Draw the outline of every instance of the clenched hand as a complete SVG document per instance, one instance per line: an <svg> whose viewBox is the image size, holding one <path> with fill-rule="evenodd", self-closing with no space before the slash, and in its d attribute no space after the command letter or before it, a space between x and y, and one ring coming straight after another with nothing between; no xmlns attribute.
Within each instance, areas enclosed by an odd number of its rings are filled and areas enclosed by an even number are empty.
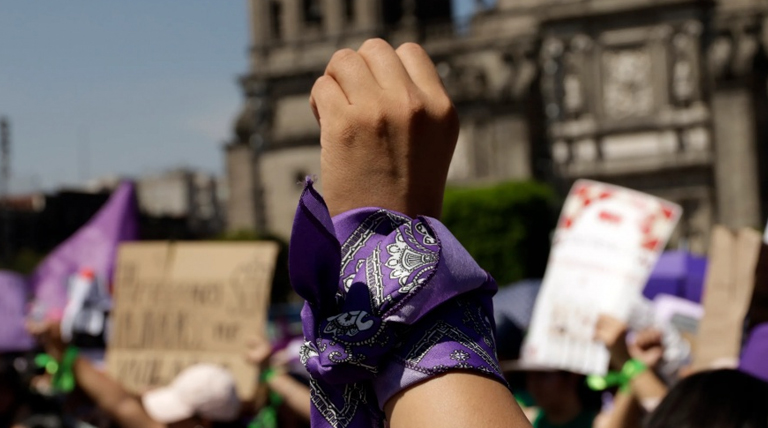
<svg viewBox="0 0 768 428"><path fill-rule="evenodd" d="M420 214L439 218L447 173L458 136L458 120L455 110L427 53L418 44L406 43L396 50L383 40L373 39L365 42L357 52L349 49L340 50L332 58L323 76L316 81L311 94L310 103L321 128L321 170L324 198L332 215L362 207L379 207L401 212L412 217Z"/></svg>

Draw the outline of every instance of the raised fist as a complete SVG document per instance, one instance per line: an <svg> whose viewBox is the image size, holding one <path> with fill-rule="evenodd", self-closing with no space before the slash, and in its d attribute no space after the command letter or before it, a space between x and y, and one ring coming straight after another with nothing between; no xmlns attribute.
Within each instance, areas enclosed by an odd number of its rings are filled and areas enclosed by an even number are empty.
<svg viewBox="0 0 768 428"><path fill-rule="evenodd" d="M459 126L455 110L427 53L419 45L407 43L395 50L382 39L372 39L365 42L357 52L347 49L336 52L330 61L323 76L317 80L312 90L310 103L321 128L321 174L324 197L332 216L360 207L379 207L401 212L412 217L419 215L440 217L446 177L457 139Z"/></svg>

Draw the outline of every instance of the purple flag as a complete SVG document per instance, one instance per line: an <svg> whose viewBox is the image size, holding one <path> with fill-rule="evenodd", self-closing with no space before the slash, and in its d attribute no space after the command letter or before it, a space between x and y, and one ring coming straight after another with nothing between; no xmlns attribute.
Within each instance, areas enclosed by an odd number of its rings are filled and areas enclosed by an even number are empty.
<svg viewBox="0 0 768 428"><path fill-rule="evenodd" d="M757 326L752 330L742 352L739 368L743 371L763 380L768 382L768 322Z"/></svg>
<svg viewBox="0 0 768 428"><path fill-rule="evenodd" d="M134 185L129 182L124 182L114 192L108 201L92 219L67 240L56 248L37 268L30 278L31 289L33 290L36 305L40 305L48 317L59 317L67 303L67 278L84 268L91 270L96 276L110 281L114 267L117 250L120 243L137 239L137 222L138 212L136 204Z"/></svg>
<svg viewBox="0 0 768 428"><path fill-rule="evenodd" d="M25 328L25 315L29 297L29 291L26 280L23 276L7 271L0 271L0 352L9 352L26 351L34 348L34 340L27 332Z"/></svg>
<svg viewBox="0 0 768 428"><path fill-rule="evenodd" d="M701 298L707 265L706 257L699 256L683 251L670 251L662 254L652 272L643 293L645 297L652 300L659 294L667 294L687 299L697 303L701 303Z"/></svg>

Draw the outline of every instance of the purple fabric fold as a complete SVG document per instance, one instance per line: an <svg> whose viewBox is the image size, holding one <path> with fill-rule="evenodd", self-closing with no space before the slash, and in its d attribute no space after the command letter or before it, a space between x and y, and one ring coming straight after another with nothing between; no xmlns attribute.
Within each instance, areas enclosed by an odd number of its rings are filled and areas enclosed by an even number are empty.
<svg viewBox="0 0 768 428"><path fill-rule="evenodd" d="M0 353L7 352L19 352L32 350L35 346L35 341L28 333L25 326L28 303L30 299L30 291L26 279L21 275L8 271L0 271Z"/></svg>
<svg viewBox="0 0 768 428"><path fill-rule="evenodd" d="M293 287L306 301L302 314L305 342L300 357L312 378L312 427L383 427L382 405L394 394L416 383L450 370L472 371L503 381L496 356L491 296L496 292L496 284L490 276L478 266L456 239L438 220L427 217L410 218L397 212L375 208L356 209L332 219L323 200L308 179L296 213L290 247L290 273Z"/></svg>

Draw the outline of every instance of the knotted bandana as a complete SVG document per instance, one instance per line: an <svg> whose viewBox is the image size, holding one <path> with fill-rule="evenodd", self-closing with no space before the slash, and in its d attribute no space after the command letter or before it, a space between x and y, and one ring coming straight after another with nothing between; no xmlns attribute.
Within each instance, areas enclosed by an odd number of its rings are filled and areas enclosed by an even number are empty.
<svg viewBox="0 0 768 428"><path fill-rule="evenodd" d="M290 274L293 287L306 301L302 314L305 341L300 357L311 376L312 427L366 428L383 426L382 408L389 398L411 385L450 370L474 371L504 382L496 357L491 298L497 289L494 280L479 267L451 233L436 219L425 217L413 219L395 212L376 208L363 208L347 212L332 219L325 204L308 179L296 213L290 246Z"/></svg>

